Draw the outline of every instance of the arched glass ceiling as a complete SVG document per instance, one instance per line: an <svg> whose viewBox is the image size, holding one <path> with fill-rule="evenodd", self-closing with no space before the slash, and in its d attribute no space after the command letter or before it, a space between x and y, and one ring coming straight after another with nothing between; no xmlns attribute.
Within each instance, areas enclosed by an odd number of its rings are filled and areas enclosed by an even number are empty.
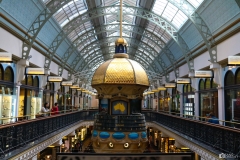
<svg viewBox="0 0 240 160"><path fill-rule="evenodd" d="M62 27L66 24L71 20L81 14L85 13L87 10L87 6L85 2L85 0L74 0L65 5L60 9L53 15L54 17L60 25Z"/></svg>
<svg viewBox="0 0 240 160"><path fill-rule="evenodd" d="M156 0L152 11L161 16L170 22L178 29L187 21L188 17L180 10L175 6L166 0ZM195 7L195 9L201 4L203 0L186 0L190 3ZM178 0L174 0L176 1Z"/></svg>
<svg viewBox="0 0 240 160"><path fill-rule="evenodd" d="M112 24L119 24L119 15L111 15L109 11L105 8L105 14L101 17L90 20L80 25L72 30L68 37L72 42L84 35L84 44L78 47L79 52L85 47L91 44L92 47L99 44L96 42L109 37L119 36L119 31L107 31L101 34L102 35L90 36L85 33L98 27L98 26ZM97 7L102 7L106 6L119 5L119 0L88 0L86 4L86 0L70 0L70 2L59 9L53 16L62 28L70 21L74 18L84 13L89 10L89 8L93 9ZM131 38L132 37L139 40L144 43L155 49L160 54L161 48L152 41L143 36L149 32L153 33L166 44L172 38L169 33L152 22L142 18L133 16L128 14L123 16L123 23L128 24L132 24L143 28L143 33L141 34L135 33L130 30L124 32L123 36ZM184 0L150 0L150 5L147 0L145 6L140 6L143 8L151 11L157 14L165 19L170 22L179 30L188 18L184 13L170 2L175 2L180 3ZM144 2L144 0L123 0L123 7L132 6L139 7L141 2ZM185 0L196 9L197 9L204 0ZM111 49L107 51L103 50L98 54L103 56L106 61L108 56L104 55L106 51L112 53L115 51ZM115 42L111 42L100 46L95 49L104 48L106 46L110 46ZM55 0L41 0L47 5L51 1ZM129 49L137 47L133 45L129 41ZM147 55L153 53L145 52L141 52ZM137 53L131 55L132 59ZM152 58L156 58L150 55L148 55ZM98 6L96 6L98 1L99 1ZM85 19L89 18L86 15ZM187 6L182 8L188 8ZM191 12L195 12L192 9Z"/></svg>

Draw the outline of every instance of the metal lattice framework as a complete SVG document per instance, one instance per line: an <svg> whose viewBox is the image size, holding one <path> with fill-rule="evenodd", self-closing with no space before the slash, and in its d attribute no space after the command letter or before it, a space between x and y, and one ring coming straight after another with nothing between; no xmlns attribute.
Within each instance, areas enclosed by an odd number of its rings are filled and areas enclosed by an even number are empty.
<svg viewBox="0 0 240 160"><path fill-rule="evenodd" d="M92 66L92 63L95 63L96 59L98 61L102 60L103 61L102 57L103 56L99 55L93 58L88 58L88 61L85 62L89 62L87 64L79 66L78 70L83 70L90 69L92 68L88 66ZM144 55L144 57L139 57L138 56L136 57L140 60L138 62L146 69L148 67L150 67L150 68L152 72L156 72L156 70L155 70L150 66L149 65L149 63L147 62L149 58L147 57L145 57L147 55ZM107 47L96 50L94 51L99 52L106 51L104 52L103 53L104 56L108 56L108 60L109 59L113 57L113 54L107 54L110 52L107 52L111 49L114 49L115 51L114 46L107 46Z"/></svg>
<svg viewBox="0 0 240 160"><path fill-rule="evenodd" d="M109 6L107 7L103 7L92 10L89 11L75 18L71 21L65 25L63 29L66 34L68 33L76 27L76 25L80 25L92 19L97 18L106 15L118 14L119 6ZM177 33L177 30L168 22L159 16L149 11L144 10L136 7L129 7L129 6L123 8L123 14L127 15L131 14L130 15L138 16L145 19L150 20L157 24L162 28L166 30L170 35L174 36L175 33ZM143 14L143 12L145 13L145 12L150 14L153 16L149 18L149 17Z"/></svg>
<svg viewBox="0 0 240 160"><path fill-rule="evenodd" d="M65 5L71 1L72 0L59 0L57 1L53 1L49 2L45 9L42 11L41 12L32 24L28 30L23 43L22 50L22 58L24 59L28 58L29 54L33 44L35 41L38 34L44 25L45 25L55 12Z"/></svg>
<svg viewBox="0 0 240 160"><path fill-rule="evenodd" d="M130 37L126 37L122 36L129 42L131 43L129 43L130 47L132 45L138 46L136 47L141 48L147 53L149 54L147 55L149 59L149 60L153 61L154 54L157 55L157 51L155 49L143 42L132 38ZM82 54L87 53L95 49L96 47L97 49L100 45L105 44L111 43L117 39L119 37L115 36L111 36L113 37L106 38L99 41L97 41L94 43L92 43L86 46L80 51ZM78 70L84 69L82 68L78 68ZM84 67L84 65L79 66L82 67L80 66ZM151 55L152 55L152 57L148 56ZM114 47L114 46L115 45L111 46Z"/></svg>
<svg viewBox="0 0 240 160"><path fill-rule="evenodd" d="M87 40L88 39L89 39L96 36L97 35L105 32L109 32L114 31L114 32L119 30L119 25L117 24L111 24L103 26L102 26L95 29L90 30L81 35L77 36L79 37L75 39L73 43L73 46L79 47L84 46ZM141 35L143 36L147 35L146 36L155 43L156 43L162 47L166 44L158 37L152 33L148 31L147 31L145 35ZM134 32L139 34L139 31L143 31L143 28L134 26L135 25L124 25L124 32L132 32L134 29L133 33ZM75 51L76 50L72 49L72 46L70 46L63 56L63 58L62 58L64 63L63 67L66 63L66 62L72 53L70 53ZM83 57L88 57L85 55L89 53L86 52L82 53L81 50L79 51L86 56ZM75 65L73 65L73 68L75 68ZM96 41L92 42L93 43Z"/></svg>
<svg viewBox="0 0 240 160"><path fill-rule="evenodd" d="M147 20L152 22L160 27L166 31L175 41L181 49L190 70L194 69L194 65L192 60L192 56L188 47L186 43L183 39L178 33L178 30L169 22L163 18L153 12L136 7L124 6L123 9L123 15L129 15L136 16ZM73 19L63 27L63 30L59 33L50 46L45 61L45 67L49 68L52 59L55 54L57 49L70 32L78 26L86 22L99 17L109 15L114 15L118 14L119 6L114 6L102 7L87 11L87 12ZM195 26L199 32L203 39L208 49L212 62L216 62L217 58L217 52L214 39L208 27L198 13L196 13L194 7L190 3L185 0L176 1L172 0L168 1L177 7L186 14ZM29 29L26 36L22 47L23 59L26 59L28 56L31 48L37 36L41 29L44 25L52 16L55 12L72 0L53 0L48 3L46 8L42 11L33 23ZM143 42L141 41L137 41L129 43L131 44L142 43L150 49L149 53L156 53L154 55L150 54L149 60L151 56L156 57L156 59L152 61L151 67L155 70L159 67L161 67L163 73L166 74L166 66L164 62L161 57L162 54L165 54L169 60L174 70L176 77L177 77L179 73L176 64L176 60L173 54L162 41L159 41L159 38L155 38L154 34L150 33L146 30L143 30L142 28L131 25L125 25L129 28L128 32L136 33L144 37L150 38L154 42L158 43L159 46L164 47L160 53L151 52L155 50ZM61 75L64 68L68 60L73 53L79 53L73 42L64 54L62 61L63 62L61 66L59 66L59 75ZM88 64L83 57L79 54L73 61L71 66L72 70L72 74L79 62L81 64L80 66ZM87 37L90 37L91 33L95 32L94 35L99 34L103 32L108 32L108 30L104 31L101 31L102 27L98 27L95 31L87 31ZM134 56L136 60L139 60L142 55L132 54L130 57ZM109 27L117 27L110 24L105 27L111 30L110 31L115 31ZM145 54L137 50L136 49L136 53ZM80 40L85 38L81 37Z"/></svg>

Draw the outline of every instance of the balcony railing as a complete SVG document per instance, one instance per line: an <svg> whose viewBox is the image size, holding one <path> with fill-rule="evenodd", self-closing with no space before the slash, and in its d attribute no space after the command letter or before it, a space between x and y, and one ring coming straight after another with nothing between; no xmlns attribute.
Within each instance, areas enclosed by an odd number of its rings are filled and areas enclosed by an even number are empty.
<svg viewBox="0 0 240 160"><path fill-rule="evenodd" d="M95 110L88 110L90 111L83 110L85 111L81 111L69 112L64 114L60 114L52 116L46 117L40 117L35 119L20 121L13 123L2 125L0 125L0 159L3 158L9 158L8 156L13 154L11 152L19 148L28 146L35 141L40 139L41 138L54 132L70 125L74 123L79 122L83 120L92 120L94 119L94 115L99 111Z"/></svg>
<svg viewBox="0 0 240 160"><path fill-rule="evenodd" d="M209 149L212 149L217 150L220 152L227 153L235 155L240 155L240 129L221 125L217 124L212 124L208 122L203 122L203 121L186 118L181 117L164 113L157 112L151 111L146 111L144 112L146 121L154 122L152 121L154 121L161 125L165 126L183 135L185 135L192 139L204 144L210 147Z"/></svg>
<svg viewBox="0 0 240 160"><path fill-rule="evenodd" d="M46 137L52 133L62 129L77 122L88 120L94 120L94 116L98 113L98 110L85 110L81 111L68 112L64 114L60 114L52 116L46 117L41 117L34 119L15 122L10 124L0 125L0 159L5 157L6 158L13 156L14 151L22 147L31 147L32 142L39 143L41 138ZM175 115L151 111L143 111L146 121L154 122L154 121L160 125L165 126L175 131L175 133L178 132L208 146L213 149L217 150L224 153L230 153L235 155L239 155L240 148L240 129L224 126L187 118L180 117Z"/></svg>

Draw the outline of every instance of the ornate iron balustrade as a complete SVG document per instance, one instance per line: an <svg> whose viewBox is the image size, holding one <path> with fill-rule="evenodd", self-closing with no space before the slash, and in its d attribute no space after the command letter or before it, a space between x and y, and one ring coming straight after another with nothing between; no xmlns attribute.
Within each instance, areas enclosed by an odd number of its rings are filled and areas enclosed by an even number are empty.
<svg viewBox="0 0 240 160"><path fill-rule="evenodd" d="M31 146L30 144L52 133L62 129L71 125L77 122L80 122L84 120L94 120L95 114L99 112L96 110L83 110L85 111L74 112L70 112L65 114L61 114L45 118L39 118L31 120L22 121L6 125L0 125L0 159L5 157L10 157L14 150L18 149L22 147ZM214 149L224 153L231 153L239 156L240 146L240 129L232 128L224 126L211 124L207 122L198 121L168 114L150 111L143 111L146 121L156 122L160 125L165 126L179 133L189 137Z"/></svg>
<svg viewBox="0 0 240 160"><path fill-rule="evenodd" d="M7 157L12 155L14 153L10 153L13 151L22 147L31 146L30 144L33 143L34 145L34 141L38 140L43 137L59 130L70 125L83 120L93 120L95 115L98 111L96 110L88 110L90 111L83 110L85 111L74 112L70 112L65 114L61 114L54 116L43 118L39 118L31 120L23 121L21 121L14 123L0 126L0 159L3 158L7 158Z"/></svg>
<svg viewBox="0 0 240 160"><path fill-rule="evenodd" d="M143 112L144 115L145 113L145 120L153 122L154 121L161 125L165 126L175 131L187 136L204 144L220 152L227 153L240 156L240 129L214 124L209 123L196 120L189 119L181 117L168 114L150 111Z"/></svg>

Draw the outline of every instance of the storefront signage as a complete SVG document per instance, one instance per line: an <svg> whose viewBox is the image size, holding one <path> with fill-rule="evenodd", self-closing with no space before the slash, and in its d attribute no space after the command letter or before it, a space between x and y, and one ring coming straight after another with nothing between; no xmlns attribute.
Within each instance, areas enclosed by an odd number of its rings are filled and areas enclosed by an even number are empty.
<svg viewBox="0 0 240 160"><path fill-rule="evenodd" d="M239 66L240 64L240 56L228 56L228 66Z"/></svg>
<svg viewBox="0 0 240 160"><path fill-rule="evenodd" d="M0 62L12 62L12 53L4 52L0 52Z"/></svg>
<svg viewBox="0 0 240 160"><path fill-rule="evenodd" d="M195 71L195 73L194 77L197 78L213 78L213 71L209 70L211 71L205 70L206 71L202 70L198 70L200 71Z"/></svg>
<svg viewBox="0 0 240 160"><path fill-rule="evenodd" d="M44 75L45 71L44 68L26 68L25 70L25 74L28 75Z"/></svg>
<svg viewBox="0 0 240 160"><path fill-rule="evenodd" d="M73 85L69 87L72 89L78 89L79 87L79 85Z"/></svg>
<svg viewBox="0 0 240 160"><path fill-rule="evenodd" d="M161 90L165 90L167 89L163 86L159 86L158 88L159 92Z"/></svg>
<svg viewBox="0 0 240 160"><path fill-rule="evenodd" d="M61 84L63 86L72 86L72 81L62 81Z"/></svg>
<svg viewBox="0 0 240 160"><path fill-rule="evenodd" d="M178 84L190 84L191 83L191 79L189 78L178 78L174 80L176 81L175 82Z"/></svg>
<svg viewBox="0 0 240 160"><path fill-rule="evenodd" d="M61 82L63 78L59 76L48 76L47 80L49 81L47 82Z"/></svg>
<svg viewBox="0 0 240 160"><path fill-rule="evenodd" d="M176 87L176 83L165 83L165 88L175 88Z"/></svg>

